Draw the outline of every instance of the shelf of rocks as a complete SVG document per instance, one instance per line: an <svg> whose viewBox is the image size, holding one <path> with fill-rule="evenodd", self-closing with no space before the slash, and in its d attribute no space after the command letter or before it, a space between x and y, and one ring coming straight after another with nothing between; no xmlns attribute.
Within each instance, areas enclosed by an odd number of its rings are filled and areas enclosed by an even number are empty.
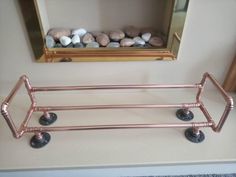
<svg viewBox="0 0 236 177"><path fill-rule="evenodd" d="M94 48L105 47L109 48L130 47L146 48L157 47L163 47L164 43L163 36L155 30L151 28L139 28L132 26L128 26L122 30L115 30L107 32L98 32L100 31L88 32L85 28L73 29L74 30L63 28L53 28L49 30L45 38L46 47L49 48Z"/></svg>

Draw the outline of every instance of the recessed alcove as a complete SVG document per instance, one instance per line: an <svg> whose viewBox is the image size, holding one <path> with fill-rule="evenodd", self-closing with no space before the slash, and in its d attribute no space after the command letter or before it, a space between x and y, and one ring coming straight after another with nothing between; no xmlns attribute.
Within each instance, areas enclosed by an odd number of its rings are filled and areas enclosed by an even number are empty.
<svg viewBox="0 0 236 177"><path fill-rule="evenodd" d="M181 38L188 4L188 0L68 0L36 0L31 2L27 2L23 0L19 0L34 53L37 61L42 62L73 61L117 61L150 60L172 60L176 59ZM133 26L140 29L149 29L155 32L154 36L157 35L163 40L163 45L159 47L149 45L149 47L137 47L133 46L129 47L109 48L105 47L93 48L81 48L65 47L59 48L55 47L51 48L46 47L45 42L45 37L50 29L55 28L66 28L71 29L84 28L89 32L97 31L109 34L113 30L120 29L122 30L128 26Z"/></svg>

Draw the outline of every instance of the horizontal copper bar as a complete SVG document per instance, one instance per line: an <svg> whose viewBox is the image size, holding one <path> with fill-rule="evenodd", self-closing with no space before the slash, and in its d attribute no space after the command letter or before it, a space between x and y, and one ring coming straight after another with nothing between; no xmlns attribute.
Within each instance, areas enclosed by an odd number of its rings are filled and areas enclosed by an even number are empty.
<svg viewBox="0 0 236 177"><path fill-rule="evenodd" d="M147 84L143 85L98 85L80 86L63 86L45 87L32 87L32 91L36 92L39 91L56 91L81 90L91 90L110 89L160 89L179 88L199 88L202 86L199 84L192 84L172 85L168 85L150 84Z"/></svg>
<svg viewBox="0 0 236 177"><path fill-rule="evenodd" d="M211 125L211 123L207 122L193 122L191 123L185 123L173 124L169 123L163 124L125 124L107 125L100 125L82 126L69 126L51 127L28 127L24 130L26 133L31 132L40 132L59 131L63 131L82 130L93 130L112 129L129 129L134 128L132 129L145 128L177 128L196 127L210 127Z"/></svg>
<svg viewBox="0 0 236 177"><path fill-rule="evenodd" d="M90 105L72 106L36 106L34 109L34 111L44 111L42 112L49 111L53 111L72 110L79 110L98 109L131 109L150 108L195 108L200 106L200 104L198 103L183 103L179 104L167 104L163 105L153 104L127 104L109 105Z"/></svg>

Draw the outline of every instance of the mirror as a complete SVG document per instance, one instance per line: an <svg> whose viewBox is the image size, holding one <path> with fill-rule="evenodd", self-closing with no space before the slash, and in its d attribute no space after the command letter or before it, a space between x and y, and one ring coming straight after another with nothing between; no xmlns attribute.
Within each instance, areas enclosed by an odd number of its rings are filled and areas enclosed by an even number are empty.
<svg viewBox="0 0 236 177"><path fill-rule="evenodd" d="M67 0L37 0L31 1L23 0L19 0L25 23L36 61L41 62L60 62L83 61L121 61L154 60L175 60L177 56L183 30L188 4L188 0Z"/></svg>

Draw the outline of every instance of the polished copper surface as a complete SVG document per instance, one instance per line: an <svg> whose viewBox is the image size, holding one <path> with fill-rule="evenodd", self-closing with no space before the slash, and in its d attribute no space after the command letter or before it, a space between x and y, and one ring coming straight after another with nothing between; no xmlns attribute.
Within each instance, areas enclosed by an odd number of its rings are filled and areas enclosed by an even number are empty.
<svg viewBox="0 0 236 177"><path fill-rule="evenodd" d="M147 128L185 128L192 127L197 134L200 128L207 127L211 127L213 131L220 132L230 112L233 107L233 100L224 90L214 77L208 73L205 73L200 83L194 84L170 85L147 84L143 85L103 85L81 86L39 87L32 87L28 79L25 75L21 77L6 99L3 101L1 108L1 112L7 123L12 133L15 138L19 138L25 133L35 133L39 138L41 132L58 131L86 130L113 129ZM29 127L28 124L29 121L33 112L42 112L46 117L51 116L47 113L50 111L75 110L94 109L146 109L148 108L182 108L188 110L191 108L199 108L203 114L206 118L206 122L173 123L153 124L126 124L104 125L75 126L46 127L42 126L36 127ZM52 91L87 90L116 89L164 89L189 88L194 88L198 90L196 97L196 102L192 103L166 104L137 104L95 105L64 106L37 106L36 101L34 94L35 92ZM218 123L215 123L213 119L208 112L201 99L202 94L207 80L211 81L216 88L226 101L225 109ZM26 116L19 129L17 129L12 119L8 109L12 100L17 92L24 83L25 86L31 101L31 105L26 115Z"/></svg>

